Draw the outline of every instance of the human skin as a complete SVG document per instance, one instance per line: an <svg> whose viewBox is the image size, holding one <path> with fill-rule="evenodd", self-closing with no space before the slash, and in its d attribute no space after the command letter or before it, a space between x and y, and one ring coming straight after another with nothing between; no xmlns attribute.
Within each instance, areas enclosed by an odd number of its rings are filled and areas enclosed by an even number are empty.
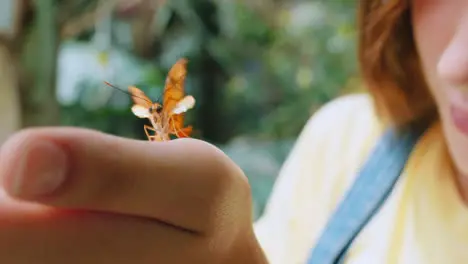
<svg viewBox="0 0 468 264"><path fill-rule="evenodd" d="M250 189L246 178L241 171L230 159L214 146L195 139L182 139L169 142L151 142L126 139L84 129L70 128L40 128L25 130L14 135L2 147L0 153L0 175L3 190L0 194L0 263L20 264L33 263L90 263L201 263L267 263L253 233Z"/></svg>
<svg viewBox="0 0 468 264"><path fill-rule="evenodd" d="M464 200L468 202L468 47L468 0L412 0L412 11L413 33L425 77L431 92L436 102L440 116L444 134L453 163L458 176L457 180Z"/></svg>

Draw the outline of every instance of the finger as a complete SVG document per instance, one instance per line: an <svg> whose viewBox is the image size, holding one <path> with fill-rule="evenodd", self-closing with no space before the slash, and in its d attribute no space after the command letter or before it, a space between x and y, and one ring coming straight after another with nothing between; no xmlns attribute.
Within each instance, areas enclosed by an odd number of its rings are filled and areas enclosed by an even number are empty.
<svg viewBox="0 0 468 264"><path fill-rule="evenodd" d="M15 135L2 146L0 154L0 174L4 187L10 195L18 198L66 208L87 209L149 217L195 232L206 231L212 224L207 220L216 220L220 207L225 206L227 198L223 192L227 189L226 185L244 184L245 179L238 181L232 181L232 164L219 150L208 144L198 140L186 139L159 143L126 139L84 129L68 128L45 128L21 131ZM219 172L226 172L225 177L218 177Z"/></svg>
<svg viewBox="0 0 468 264"><path fill-rule="evenodd" d="M204 252L202 246L205 238L177 230L142 218L81 211L74 211L58 210L38 204L11 201L3 196L0 200L0 263L33 263L37 264L70 263L100 263L186 263L188 256L192 259L191 263L209 263L200 252ZM205 256L210 256L205 252Z"/></svg>

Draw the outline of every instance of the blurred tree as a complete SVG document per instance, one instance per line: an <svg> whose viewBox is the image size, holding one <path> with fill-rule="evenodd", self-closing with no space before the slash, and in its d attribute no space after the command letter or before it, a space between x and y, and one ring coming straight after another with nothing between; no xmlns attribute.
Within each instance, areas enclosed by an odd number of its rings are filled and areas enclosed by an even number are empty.
<svg viewBox="0 0 468 264"><path fill-rule="evenodd" d="M56 81L58 48L61 41L66 38L78 37L92 29L100 15L96 10L99 2L94 0L79 0L67 1L61 0L27 1L20 0L15 3L21 3L24 23L18 23L19 33L14 39L8 41L8 45L2 40L2 57L6 66L10 68L8 78L4 78L4 87L11 87L11 91L19 91L20 112L18 121L20 125L13 128L46 125L57 125L61 122L59 117L60 107L56 99ZM125 10L137 7L138 11L133 13L133 22L134 53L144 56L152 49L148 44L154 35L150 33L155 11L155 3L158 4L161 0L129 1L108 0L103 2L111 7L118 3L122 6L117 12L123 17L129 13ZM15 99L12 94L10 103L14 103ZM13 115L15 107L10 106ZM11 80L11 83L6 84L7 80Z"/></svg>
<svg viewBox="0 0 468 264"><path fill-rule="evenodd" d="M14 55L8 47L2 43L0 45L0 117L1 121L0 132L0 145L7 137L20 128L20 114L21 116L18 90L16 89L18 86L18 81L16 67L10 62L14 61Z"/></svg>
<svg viewBox="0 0 468 264"><path fill-rule="evenodd" d="M56 99L56 92L55 88L56 74L57 53L59 41L57 17L59 13L59 10L55 0L45 0L43 1L34 1L34 18L31 22L29 31L25 37L23 43L21 71L22 71L22 76L20 84L22 109L22 127L52 125L59 125L59 106Z"/></svg>
<svg viewBox="0 0 468 264"><path fill-rule="evenodd" d="M5 0L0 3L0 93L0 117L2 121L0 128L0 143L4 141L10 134L20 128L21 124L21 113L20 96L18 88L20 79L20 75L18 61L19 55L21 51L18 47L25 33L25 24L27 24L29 16L28 15L30 8L27 1L19 0Z"/></svg>
<svg viewBox="0 0 468 264"><path fill-rule="evenodd" d="M218 8L214 2L206 0L204 1L191 1L190 5L193 10L195 15L199 17L202 26L199 32L200 48L198 54L192 56L195 67L191 67L191 74L193 75L198 87L198 99L200 103L197 108L196 113L198 117L195 124L202 131L202 135L205 140L215 143L226 143L233 135L229 127L229 120L225 119L222 99L224 96L225 85L228 77L222 66L217 62L208 49L210 41L220 37L220 28L217 22Z"/></svg>

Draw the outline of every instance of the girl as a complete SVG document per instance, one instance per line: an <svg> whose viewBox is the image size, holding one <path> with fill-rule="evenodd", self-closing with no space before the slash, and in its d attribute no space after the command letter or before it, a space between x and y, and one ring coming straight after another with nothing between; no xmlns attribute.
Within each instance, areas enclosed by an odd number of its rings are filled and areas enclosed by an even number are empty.
<svg viewBox="0 0 468 264"><path fill-rule="evenodd" d="M359 13L360 46L359 55L362 74L371 95L356 95L338 99L328 104L309 121L281 174L264 217L257 224L257 232L271 263L302 263L309 258L319 262L320 258L311 256L322 251L309 249L320 246L325 239L337 239L324 230L330 223L343 197L363 172L361 168L376 159L373 151L387 129L394 127L404 136L412 131L404 130L411 124L418 124L409 129L423 131L405 160L393 186L379 208L361 228L357 229L342 259L347 263L468 263L468 211L466 207L468 200L468 48L468 2L464 0L373 0L360 2ZM370 173L377 178L384 166L375 166ZM355 203L351 211L367 205ZM348 215L338 220L344 223L350 220ZM378 182L372 189L380 188ZM383 156L382 160L394 158ZM341 229L336 232L347 233Z"/></svg>

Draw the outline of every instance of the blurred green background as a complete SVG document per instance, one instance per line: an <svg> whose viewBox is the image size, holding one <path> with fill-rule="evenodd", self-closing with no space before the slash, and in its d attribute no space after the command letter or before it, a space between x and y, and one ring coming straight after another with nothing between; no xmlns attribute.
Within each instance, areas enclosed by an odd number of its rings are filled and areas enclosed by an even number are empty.
<svg viewBox="0 0 468 264"><path fill-rule="evenodd" d="M358 87L355 38L355 1L345 0L286 1L234 0L53 0L27 1L5 0L0 5L0 63L0 103L2 123L0 137L2 141L11 133L23 127L54 125L86 127L125 137L146 140L143 128L147 121L136 118L130 111L131 101L128 95L104 85L103 80L126 89L130 84L139 87L155 100L161 94L167 70L180 58L185 56L189 61L186 91L197 99L196 107L187 114L187 123L195 127L197 137L217 145L242 167L251 182L255 203L255 218L261 214L281 166L306 121L317 108L339 95L355 91Z"/></svg>

